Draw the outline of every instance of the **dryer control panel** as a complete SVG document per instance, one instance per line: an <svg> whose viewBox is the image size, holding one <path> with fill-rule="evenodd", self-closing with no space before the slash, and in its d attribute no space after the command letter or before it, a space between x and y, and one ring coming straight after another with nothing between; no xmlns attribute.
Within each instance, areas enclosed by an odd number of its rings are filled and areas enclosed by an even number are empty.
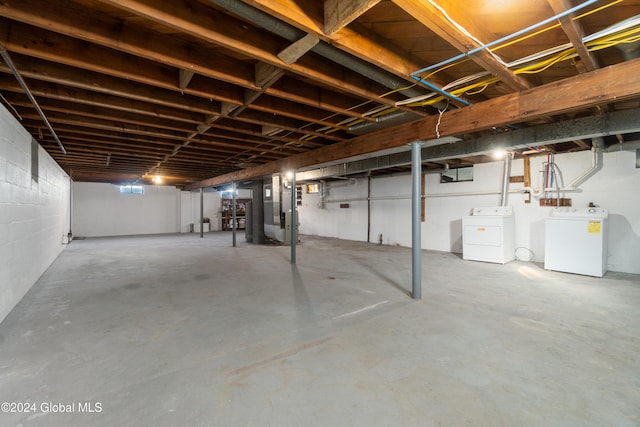
<svg viewBox="0 0 640 427"><path fill-rule="evenodd" d="M581 208L561 207L559 208L555 208L550 212L550 216L555 217L564 217L587 218L608 218L608 210L604 208L595 207Z"/></svg>

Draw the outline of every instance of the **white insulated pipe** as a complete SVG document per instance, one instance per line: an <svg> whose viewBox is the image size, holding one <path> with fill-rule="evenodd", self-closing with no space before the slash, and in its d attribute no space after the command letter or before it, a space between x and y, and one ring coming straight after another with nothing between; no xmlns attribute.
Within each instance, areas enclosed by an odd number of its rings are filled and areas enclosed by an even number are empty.
<svg viewBox="0 0 640 427"><path fill-rule="evenodd" d="M577 188L585 181L601 169L603 165L603 157L604 141L602 137L598 137L593 139L593 145L591 150L592 154L592 162L591 167L587 170L581 175L572 181L568 186L570 188Z"/></svg>
<svg viewBox="0 0 640 427"><path fill-rule="evenodd" d="M515 154L511 152L505 155L504 163L503 180L501 196L501 202L500 206L507 206L509 185L510 176L511 170L511 166L512 160Z"/></svg>

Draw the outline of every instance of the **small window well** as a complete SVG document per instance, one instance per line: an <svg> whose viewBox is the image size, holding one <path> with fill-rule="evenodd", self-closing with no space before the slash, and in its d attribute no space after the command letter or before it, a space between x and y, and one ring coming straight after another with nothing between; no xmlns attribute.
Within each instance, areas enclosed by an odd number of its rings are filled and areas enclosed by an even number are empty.
<svg viewBox="0 0 640 427"><path fill-rule="evenodd" d="M123 194L144 194L144 187L140 185L121 185L120 188L120 193Z"/></svg>
<svg viewBox="0 0 640 427"><path fill-rule="evenodd" d="M469 181L473 181L473 166L468 166L470 167L465 167L450 169L446 172L441 174L441 183L460 182Z"/></svg>

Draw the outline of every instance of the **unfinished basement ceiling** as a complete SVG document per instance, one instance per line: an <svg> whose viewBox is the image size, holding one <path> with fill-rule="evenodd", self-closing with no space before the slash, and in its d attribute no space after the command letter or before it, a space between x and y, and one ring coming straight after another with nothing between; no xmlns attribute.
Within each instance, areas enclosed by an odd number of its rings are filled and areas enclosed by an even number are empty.
<svg viewBox="0 0 640 427"><path fill-rule="evenodd" d="M182 186L217 177L254 176L274 170L289 159L306 158L305 164L352 156L349 143L376 135L385 142L371 145L370 152L400 146L422 135L417 126L458 138L457 144L479 137L533 126L640 107L639 78L640 0L574 2L567 0L456 1L448 0L323 0L180 0L159 2L150 0L3 0L0 4L0 39L66 149L64 154L6 64L0 63L0 92L3 102L74 180L117 183L150 181L160 175L166 184ZM528 105L543 106L544 114L508 111L515 96ZM578 140L550 146L557 152L590 149L590 140ZM584 100L575 107L553 95L554 83ZM452 165L487 161L487 156L450 159ZM488 120L461 121L460 116L483 110ZM613 135L612 141L629 139L629 135ZM477 47L503 39L486 50ZM576 9L559 20L552 17ZM535 25L515 38L507 37ZM502 121L492 116L512 117Z"/></svg>

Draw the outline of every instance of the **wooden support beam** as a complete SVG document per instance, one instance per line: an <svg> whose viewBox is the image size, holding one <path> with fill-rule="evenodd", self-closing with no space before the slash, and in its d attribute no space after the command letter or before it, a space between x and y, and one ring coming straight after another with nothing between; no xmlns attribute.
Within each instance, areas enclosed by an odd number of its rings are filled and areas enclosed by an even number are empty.
<svg viewBox="0 0 640 427"><path fill-rule="evenodd" d="M290 65L297 61L301 57L310 50L320 41L317 35L311 33L306 35L302 38L293 43L286 48L279 52L277 55L285 64Z"/></svg>
<svg viewBox="0 0 640 427"><path fill-rule="evenodd" d="M439 127L440 137L451 136L508 124L521 122L551 115L584 109L596 105L640 96L640 59L635 59L626 62L521 92L507 95L487 101L444 113L441 118ZM216 185L268 175L286 170L298 169L401 146L413 141L435 139L438 117L430 116L423 119L379 131L260 166L211 178L191 185L192 189Z"/></svg>
<svg viewBox="0 0 640 427"><path fill-rule="evenodd" d="M69 15L81 16L87 12L70 4L65 10L53 8L45 14L39 13L38 0L0 2L0 16L55 31L57 34L35 28L13 24L5 40L0 39L10 51L103 74L105 78L112 76L170 90L177 90L175 78L171 78L163 64L197 73L183 92L208 99L243 105L243 88L259 90L254 81L255 73L250 65L219 55L214 58L206 50L187 47L174 37L157 35L151 41L146 33L140 32L133 26L121 26L111 21L102 22L94 17L85 19L70 19ZM238 48L245 54L275 65L282 65L280 59L266 51L277 52L281 45L278 38L252 36L248 39L248 33L230 21L227 15L212 15L207 18L200 16L208 14L198 6L180 7L177 2L164 3L169 9L164 13L163 5L158 3L144 6L144 1L114 2L113 3L176 28L182 29L207 43L225 39L231 49ZM391 106L395 103L390 99L378 99L381 89L372 89L370 82L356 76L344 76L330 65L312 61L303 65L297 64L289 66L292 71L325 83L328 88L337 88L340 94L345 92ZM290 93L279 90L270 95L289 99L294 97L300 102L316 106L318 102L297 89ZM89 50L80 39L94 43ZM61 34L73 34L75 38L66 37ZM253 42L257 49L247 49ZM197 79L198 75L212 79ZM113 28L119 28L115 36Z"/></svg>
<svg viewBox="0 0 640 427"><path fill-rule="evenodd" d="M583 67L578 68L580 72L586 72L595 70L599 67L595 58L587 49L582 40L584 36L584 32L579 22L573 20L573 14L559 19L562 28L581 59ZM560 14L573 7L572 3L568 0L547 0L556 15Z"/></svg>
<svg viewBox="0 0 640 427"><path fill-rule="evenodd" d="M126 112L171 120L176 120L191 123L200 123L205 116L201 113L196 113L178 108L171 108L145 101L139 101L101 93L51 84L37 80L30 80L29 87L35 97L71 102L98 107L104 107ZM0 89L22 94L23 90L16 80L8 75L0 75ZM159 92L158 97L163 96Z"/></svg>
<svg viewBox="0 0 640 427"><path fill-rule="evenodd" d="M177 131L187 131L193 128L193 124L171 120L163 118L158 118L99 107L80 106L74 103L46 99L38 102L44 110L53 117L57 117L70 119L73 118L76 124L80 126L84 125L83 120L95 118L118 122L124 124L132 124ZM26 110L18 109L28 115L31 104L27 98L18 96L12 94L4 96L15 106L27 108Z"/></svg>
<svg viewBox="0 0 640 427"><path fill-rule="evenodd" d="M179 88L182 90L186 89L194 75L194 71L181 68L180 70L179 68Z"/></svg>
<svg viewBox="0 0 640 427"><path fill-rule="evenodd" d="M580 147L585 149L589 148L589 144L587 144L584 140L580 139L576 140L573 142Z"/></svg>
<svg viewBox="0 0 640 427"><path fill-rule="evenodd" d="M380 0L324 0L324 34L331 35L340 30L348 25L358 17L380 2Z"/></svg>
<svg viewBox="0 0 640 427"><path fill-rule="evenodd" d="M86 44L82 44L80 48L68 53L72 58L82 52L85 56L93 52L98 59L103 50L96 47L101 46L179 68L192 71L209 77L245 87L252 87L250 66L240 67L238 62L220 55L214 57L205 49L200 49L188 46L178 38L168 35L155 34L151 37L133 25L125 25L107 20L106 15L104 19L71 2L67 2L64 7L48 7L46 13L42 13L42 2L35 0L21 0L0 2L0 15L12 19L62 34L71 34L75 38L97 44L86 50ZM58 50L52 48L59 43L53 40L49 40L43 45L52 50ZM214 28L226 31L223 27L232 23L217 22ZM134 67L140 72L140 65L130 64ZM175 88L175 79L172 86Z"/></svg>
<svg viewBox="0 0 640 427"><path fill-rule="evenodd" d="M286 68L288 71L313 80L332 88L343 91L390 106L395 106L393 99L379 98L380 93L372 88L370 82L358 76L345 75L333 64L327 64L322 61L299 61L289 65L283 64L276 54L281 41L277 36L262 32L245 31L241 22L235 21L223 13L217 13L207 6L185 0L175 0L168 2L160 2L148 0L101 0L105 3L190 35L201 41L218 45L257 60ZM210 68L215 70L216 66L212 64ZM163 47L161 52L169 52ZM201 72L207 74L206 69ZM200 74L201 70L195 70Z"/></svg>
<svg viewBox="0 0 640 427"><path fill-rule="evenodd" d="M2 40L4 34L0 35L0 41L12 52L98 73L170 90L177 91L175 77L167 73L165 67L157 63L97 45L92 45L89 50L86 43L76 39L38 29L12 24L10 33ZM213 100L241 103L241 89L227 83L211 80L204 85L205 89L193 87L185 89L184 92ZM251 81L244 86L255 87Z"/></svg>
<svg viewBox="0 0 640 427"><path fill-rule="evenodd" d="M259 88L265 88L270 86L274 84L278 79L284 75L284 71L282 68L263 62L258 62L255 66L255 85Z"/></svg>
<svg viewBox="0 0 640 427"><path fill-rule="evenodd" d="M73 92L78 89L86 93L93 92L95 97L105 94L122 99L124 103L128 100L141 101L153 106L153 104L180 110L197 112L202 113L219 112L220 107L218 103L203 98L146 85L137 84L130 80L121 79L85 70L81 72L72 72L69 68L59 64L41 61L31 57L28 61L20 55L14 55L14 61L23 76L31 80L30 85L41 85L48 94L57 93L61 95L66 92ZM11 72L4 65L0 63L0 71L7 73ZM56 84L45 86L45 82Z"/></svg>
<svg viewBox="0 0 640 427"><path fill-rule="evenodd" d="M371 31L361 26L355 28L343 27L329 35L325 33L324 15L325 9L322 1L314 0L242 0L245 2L307 33L314 33L321 39L352 55L377 66L402 79L406 79L408 83L415 83L408 77L411 73L424 65L407 52ZM432 82L441 86L449 82L436 77ZM335 0L337 4L347 3L354 0Z"/></svg>
<svg viewBox="0 0 640 427"><path fill-rule="evenodd" d="M455 16L455 21L467 30L469 35L459 27L455 25L437 8L432 3L421 0L393 0L394 3L448 42L463 54L481 46L479 42L473 38L469 34L481 39L486 43L492 41L482 38L480 31L472 21L462 21L462 17ZM506 65L494 57L488 49L484 49L473 55L469 56L469 58L497 77L514 90L521 90L531 88L532 84L522 77L514 74Z"/></svg>

